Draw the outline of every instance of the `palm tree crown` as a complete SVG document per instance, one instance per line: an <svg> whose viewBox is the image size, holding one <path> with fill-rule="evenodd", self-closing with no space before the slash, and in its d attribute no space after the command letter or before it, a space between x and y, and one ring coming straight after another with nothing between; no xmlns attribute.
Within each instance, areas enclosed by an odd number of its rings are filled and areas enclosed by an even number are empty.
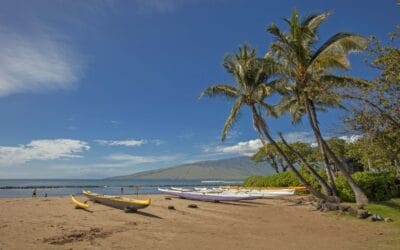
<svg viewBox="0 0 400 250"><path fill-rule="evenodd" d="M234 100L234 103L230 113L224 125L221 138L224 141L229 130L235 122L240 112L241 108L245 105L251 106L256 104L266 109L271 113L273 113L272 107L262 101L272 93L272 87L266 84L268 79L272 73L272 60L257 57L256 50L245 44L239 48L239 53L226 56L224 59L223 65L229 74L230 73L234 78L237 86L233 86L228 84L217 84L207 88L200 94L199 98L206 96L212 97L215 96L223 96Z"/></svg>
<svg viewBox="0 0 400 250"><path fill-rule="evenodd" d="M334 35L317 48L316 43L318 39L317 31L320 25L330 16L329 12L311 15L301 19L295 9L290 19L284 19L289 27L289 32L283 32L274 24L270 25L267 30L270 33L275 37L275 41L271 44L270 49L266 56L268 58L274 58L280 64L280 70L286 77L286 83L281 101L277 108L282 112L288 112L292 114L292 118L295 123L300 121L302 116L305 112L304 108L305 96L309 99L318 110L322 111L329 107L341 107L342 95L337 90L350 84L367 84L367 81L355 78L344 76L338 76L334 74L337 70L347 70L351 67L348 58L348 53L364 50L367 46L367 40L356 34L341 32Z"/></svg>

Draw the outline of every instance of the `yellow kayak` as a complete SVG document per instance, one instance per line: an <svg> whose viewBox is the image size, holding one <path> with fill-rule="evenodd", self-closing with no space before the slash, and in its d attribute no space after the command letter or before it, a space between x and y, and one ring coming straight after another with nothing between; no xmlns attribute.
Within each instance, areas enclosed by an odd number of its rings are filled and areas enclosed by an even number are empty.
<svg viewBox="0 0 400 250"><path fill-rule="evenodd" d="M71 195L71 199L74 204L75 204L76 208L87 209L89 208L89 205L81 202L76 199L73 195Z"/></svg>
<svg viewBox="0 0 400 250"><path fill-rule="evenodd" d="M129 211L136 211L136 210L145 208L151 204L151 199L142 200L125 198L126 197L113 196L94 193L90 191L88 191L82 190L83 194L91 200L102 204L121 209L128 212Z"/></svg>

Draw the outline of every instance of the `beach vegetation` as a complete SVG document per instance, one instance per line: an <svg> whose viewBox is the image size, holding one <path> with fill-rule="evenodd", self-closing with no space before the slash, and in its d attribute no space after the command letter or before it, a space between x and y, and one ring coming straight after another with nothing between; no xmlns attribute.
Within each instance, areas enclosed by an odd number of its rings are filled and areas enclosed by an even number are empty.
<svg viewBox="0 0 400 250"><path fill-rule="evenodd" d="M253 120L253 125L262 143L264 150L268 142L285 162L292 173L298 178L299 182L309 190L314 195L319 198L327 198L322 193L312 187L299 172L279 144L275 141L270 133L265 116L269 117L277 115L272 105L268 104L265 100L276 92L276 86L279 85L280 79L271 80L272 76L277 73L277 64L270 58L262 58L258 57L255 49L245 44L239 48L239 52L225 56L223 65L229 74L231 74L235 80L235 85L231 84L217 84L207 88L200 94L199 98L206 96L211 97L222 96L233 102L232 108L222 130L221 140L224 141L228 132L236 122L242 109L247 106L250 109Z"/></svg>
<svg viewBox="0 0 400 250"><path fill-rule="evenodd" d="M366 80L334 73L342 71L347 71L350 67L348 53L366 50L368 42L365 38L356 34L341 32L335 34L328 39L320 46L315 46L318 39L318 30L320 26L331 14L330 12L307 16L302 19L295 9L290 19L285 19L290 31L284 32L276 24L271 24L267 30L275 39L265 57L272 57L282 67L278 70L285 76L281 93L282 97L278 106L280 113L289 113L294 124L300 123L304 114L313 132L323 157L323 163L327 173L329 186L328 195L337 196L331 161L337 167L355 194L357 203L363 205L368 203L368 198L352 178L344 161L338 157L328 144L322 134L318 118L318 112L325 111L331 108L341 108L344 97L341 90L345 87L356 87L370 84Z"/></svg>
<svg viewBox="0 0 400 250"><path fill-rule="evenodd" d="M368 197L371 201L387 201L393 198L400 196L400 185L397 183L395 175L391 173L358 172L351 175L356 182L365 192ZM251 176L244 180L243 186L250 187L293 187L301 185L301 184L291 172L284 172L268 176ZM338 176L335 180L339 196L342 201L351 202L355 202L355 196L346 180L342 176ZM299 171L314 188L319 190L322 188L317 181L302 167ZM319 173L326 178L326 174L323 170L319 170Z"/></svg>
<svg viewBox="0 0 400 250"><path fill-rule="evenodd" d="M388 200L398 193L396 181L400 180L400 89L400 51L396 45L384 45L374 37L367 39L357 34L346 32L337 32L321 44L318 33L320 27L332 13L327 12L301 17L295 8L290 18L283 19L288 26L285 32L273 23L266 30L274 39L263 57L257 56L256 50L247 45L240 46L239 53L226 55L223 65L227 71L235 80L235 85L227 84L219 84L206 88L199 97L223 96L234 103L223 128L221 138L223 142L228 132L236 122L243 107L250 108L254 127L263 146L251 158L257 162L268 162L275 171L275 175L268 177L254 176L245 180L244 186L292 186L303 185L317 198L334 201L354 201L361 206L368 204L368 198L374 201ZM288 143L281 132L277 131L279 142L271 133L268 123L270 117L278 118L288 114L294 127L305 118L315 138L316 146L301 142ZM358 136L350 142L343 139L324 136L320 127L319 114L332 109L341 109L346 111L347 116L343 121L344 126ZM377 78L371 81L347 75L350 68L349 53L366 51L368 55L367 63L380 74ZM400 27L389 36L392 42L398 40ZM275 103L270 102L270 96L274 97Z"/></svg>

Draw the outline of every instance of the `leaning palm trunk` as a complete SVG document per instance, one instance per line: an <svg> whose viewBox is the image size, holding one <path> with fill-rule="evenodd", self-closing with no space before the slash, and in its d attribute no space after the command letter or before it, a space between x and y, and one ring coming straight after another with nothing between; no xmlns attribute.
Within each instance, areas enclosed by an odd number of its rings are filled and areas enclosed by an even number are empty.
<svg viewBox="0 0 400 250"><path fill-rule="evenodd" d="M317 139L321 142L322 146L326 151L327 154L338 168L349 185L355 194L356 202L360 206L368 204L368 199L367 197L361 189L354 181L343 162L339 160L329 147L323 138L320 132L316 127L315 125L316 123L315 118L312 114L309 101L307 94L305 94L305 107L306 111L309 121L311 127Z"/></svg>
<svg viewBox="0 0 400 250"><path fill-rule="evenodd" d="M267 154L268 154L267 147L264 136L263 135L259 128L260 127L255 126L262 144L264 149ZM276 172L277 173L279 173L278 165L277 164L275 160L274 159L272 164L271 164Z"/></svg>
<svg viewBox="0 0 400 250"><path fill-rule="evenodd" d="M270 135L265 122L262 117L260 113L259 113L254 105L252 105L252 110L254 122L254 124L256 128L260 135L264 134L266 138L277 151L281 156L287 164L289 168L300 182L309 192L318 198L322 199L327 200L327 196L326 196L317 190L312 187L297 170L290 161L286 155L276 142L273 139L271 135Z"/></svg>
<svg viewBox="0 0 400 250"><path fill-rule="evenodd" d="M287 143L282 134L283 133L278 133L278 134L282 141L285 146L298 157L303 164L304 166L310 173L319 183L321 186L323 190L325 195L330 196L332 196L332 191L330 187L329 187L327 183L316 171L304 158L302 155L295 150ZM333 196L336 196L332 199L339 200L339 198L335 195Z"/></svg>
<svg viewBox="0 0 400 250"><path fill-rule="evenodd" d="M337 192L336 185L335 185L333 172L329 162L328 156L325 148L324 148L322 143L317 136L316 136L318 147L319 147L323 157L323 161L324 163L327 176L330 189L330 194L327 195L330 195L337 196ZM313 118L313 122L315 127L318 131L321 134L317 120L317 118L314 104L310 100L312 114Z"/></svg>

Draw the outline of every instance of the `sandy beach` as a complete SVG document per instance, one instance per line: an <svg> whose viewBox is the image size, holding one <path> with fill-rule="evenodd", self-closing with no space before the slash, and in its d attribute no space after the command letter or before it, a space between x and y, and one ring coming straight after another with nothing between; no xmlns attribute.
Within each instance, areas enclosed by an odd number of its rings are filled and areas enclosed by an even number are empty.
<svg viewBox="0 0 400 250"><path fill-rule="evenodd" d="M75 209L69 197L29 198L14 198L0 199L0 249L166 249L377 249L394 248L393 242L399 242L400 229L384 223L378 224L314 211L313 207L296 203L301 197L265 199L253 201L230 203L213 203L176 199L167 200L164 195L151 195L154 204L138 213L128 213L99 204L90 203L91 212ZM188 204L197 204L198 208L189 208ZM176 210L167 210L168 205L174 206ZM84 196L78 199L85 200Z"/></svg>

